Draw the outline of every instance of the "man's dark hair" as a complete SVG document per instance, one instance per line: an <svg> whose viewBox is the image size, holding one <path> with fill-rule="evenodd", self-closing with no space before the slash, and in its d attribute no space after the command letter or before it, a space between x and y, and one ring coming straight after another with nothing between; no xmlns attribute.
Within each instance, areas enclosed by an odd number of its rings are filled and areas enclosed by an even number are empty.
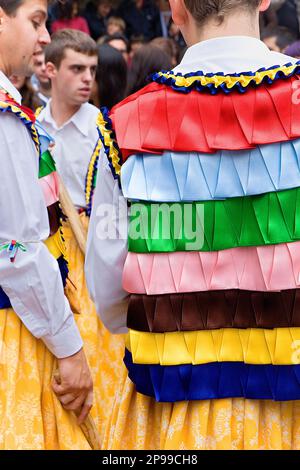
<svg viewBox="0 0 300 470"><path fill-rule="evenodd" d="M0 0L0 7L3 8L3 9L7 15L14 15L18 9L22 4L25 1L23 0ZM55 3L55 0L48 0L48 4Z"/></svg>
<svg viewBox="0 0 300 470"><path fill-rule="evenodd" d="M114 33L116 34L108 35L106 36L103 42L103 44L108 44L113 40L122 40L126 47L128 53L130 49L130 44L127 38L121 33Z"/></svg>
<svg viewBox="0 0 300 470"><path fill-rule="evenodd" d="M65 0L63 1L58 3L56 7L56 15L58 20L69 20L73 18L73 12L74 4L76 4L79 10L79 8L78 1L70 0Z"/></svg>
<svg viewBox="0 0 300 470"><path fill-rule="evenodd" d="M238 9L242 9L245 11L255 11L261 3L261 0L184 0L187 8L190 12L198 24L201 25L209 19L214 18L221 23L223 22L225 17L232 11Z"/></svg>

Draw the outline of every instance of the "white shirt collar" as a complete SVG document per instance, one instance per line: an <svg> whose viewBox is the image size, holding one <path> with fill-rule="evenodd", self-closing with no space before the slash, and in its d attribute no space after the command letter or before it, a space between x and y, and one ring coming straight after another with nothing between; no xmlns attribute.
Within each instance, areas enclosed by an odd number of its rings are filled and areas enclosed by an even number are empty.
<svg viewBox="0 0 300 470"><path fill-rule="evenodd" d="M68 121L58 128L53 118L51 111L51 98L47 104L45 108L41 114L41 122L43 119L48 123L57 130L62 129L70 123L73 123L81 133L85 136L89 136L90 121L88 117L87 112L89 107L89 103L84 103L79 109Z"/></svg>
<svg viewBox="0 0 300 470"><path fill-rule="evenodd" d="M19 104L21 104L22 98L21 94L19 92L13 85L11 82L1 70L0 72L0 86L10 94L15 101Z"/></svg>
<svg viewBox="0 0 300 470"><path fill-rule="evenodd" d="M256 71L263 67L268 68L277 65L281 66L290 63L296 63L298 60L277 52L271 52L263 42L253 37L241 36L233 36L229 37L220 37L200 42L190 47L186 52L180 64L173 69L175 73L185 73L201 71L205 73L215 73L222 72L227 74L232 73L238 73L250 71Z"/></svg>

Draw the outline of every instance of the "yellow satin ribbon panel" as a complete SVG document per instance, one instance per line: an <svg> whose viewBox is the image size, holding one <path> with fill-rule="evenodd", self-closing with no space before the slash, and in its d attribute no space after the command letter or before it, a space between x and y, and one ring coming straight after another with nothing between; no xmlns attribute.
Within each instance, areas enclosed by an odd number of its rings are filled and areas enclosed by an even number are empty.
<svg viewBox="0 0 300 470"><path fill-rule="evenodd" d="M259 365L265 364L282 365L300 364L300 328L280 328L272 330L254 329L224 329L207 331L160 333L147 333L129 330L126 341L126 347L132 354L134 363L141 364L159 364L165 366L171 366L185 364L199 365L215 362L241 362Z"/></svg>
<svg viewBox="0 0 300 470"><path fill-rule="evenodd" d="M60 228L55 234L51 236L46 240L44 242L50 252L54 257L56 259L60 258L62 256L66 257L66 249L64 241L62 235Z"/></svg>

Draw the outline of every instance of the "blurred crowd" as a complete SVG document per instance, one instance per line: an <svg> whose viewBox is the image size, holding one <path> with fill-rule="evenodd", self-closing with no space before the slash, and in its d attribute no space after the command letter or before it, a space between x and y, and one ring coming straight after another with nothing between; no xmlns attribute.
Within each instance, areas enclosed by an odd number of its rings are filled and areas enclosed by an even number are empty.
<svg viewBox="0 0 300 470"><path fill-rule="evenodd" d="M90 100L97 107L105 106L109 109L128 95L137 91L146 85L151 75L160 70L170 70L179 63L186 50L186 44L177 26L173 23L167 0L94 0L85 1L65 0L61 2L56 2L49 10L48 28L51 34L65 28L78 30L90 35L97 43L99 60L95 83ZM300 16L300 0L273 0L270 9L261 16L261 38L271 50L282 52L294 57L300 57L300 36L299 32ZM35 56L33 77L12 77L13 82L22 94L24 105L34 109L45 105L51 96L51 82L46 73L45 56L43 51L39 51Z"/></svg>

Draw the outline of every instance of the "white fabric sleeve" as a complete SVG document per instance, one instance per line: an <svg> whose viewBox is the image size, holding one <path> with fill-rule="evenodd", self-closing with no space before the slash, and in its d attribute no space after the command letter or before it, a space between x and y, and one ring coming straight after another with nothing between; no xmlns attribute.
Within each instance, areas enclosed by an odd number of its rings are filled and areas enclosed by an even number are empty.
<svg viewBox="0 0 300 470"><path fill-rule="evenodd" d="M31 333L37 338L41 338L52 353L58 358L66 357L74 354L80 350L83 344L68 302L65 296L58 264L43 242L49 236L49 225L47 211L38 180L38 157L29 133L25 126L13 115L6 113L0 115L0 246L15 239L26 247L26 253L19 249L14 262L12 263L6 250L0 250L0 285L9 298L13 309Z"/></svg>
<svg viewBox="0 0 300 470"><path fill-rule="evenodd" d="M112 175L107 158L102 149L99 159L96 189L94 195L91 217L89 227L85 268L86 280L90 294L95 303L97 311L106 327L113 333L123 333L127 331L126 322L128 303L128 293L122 289L122 273L127 254L128 216L127 203L119 187L118 181Z"/></svg>

